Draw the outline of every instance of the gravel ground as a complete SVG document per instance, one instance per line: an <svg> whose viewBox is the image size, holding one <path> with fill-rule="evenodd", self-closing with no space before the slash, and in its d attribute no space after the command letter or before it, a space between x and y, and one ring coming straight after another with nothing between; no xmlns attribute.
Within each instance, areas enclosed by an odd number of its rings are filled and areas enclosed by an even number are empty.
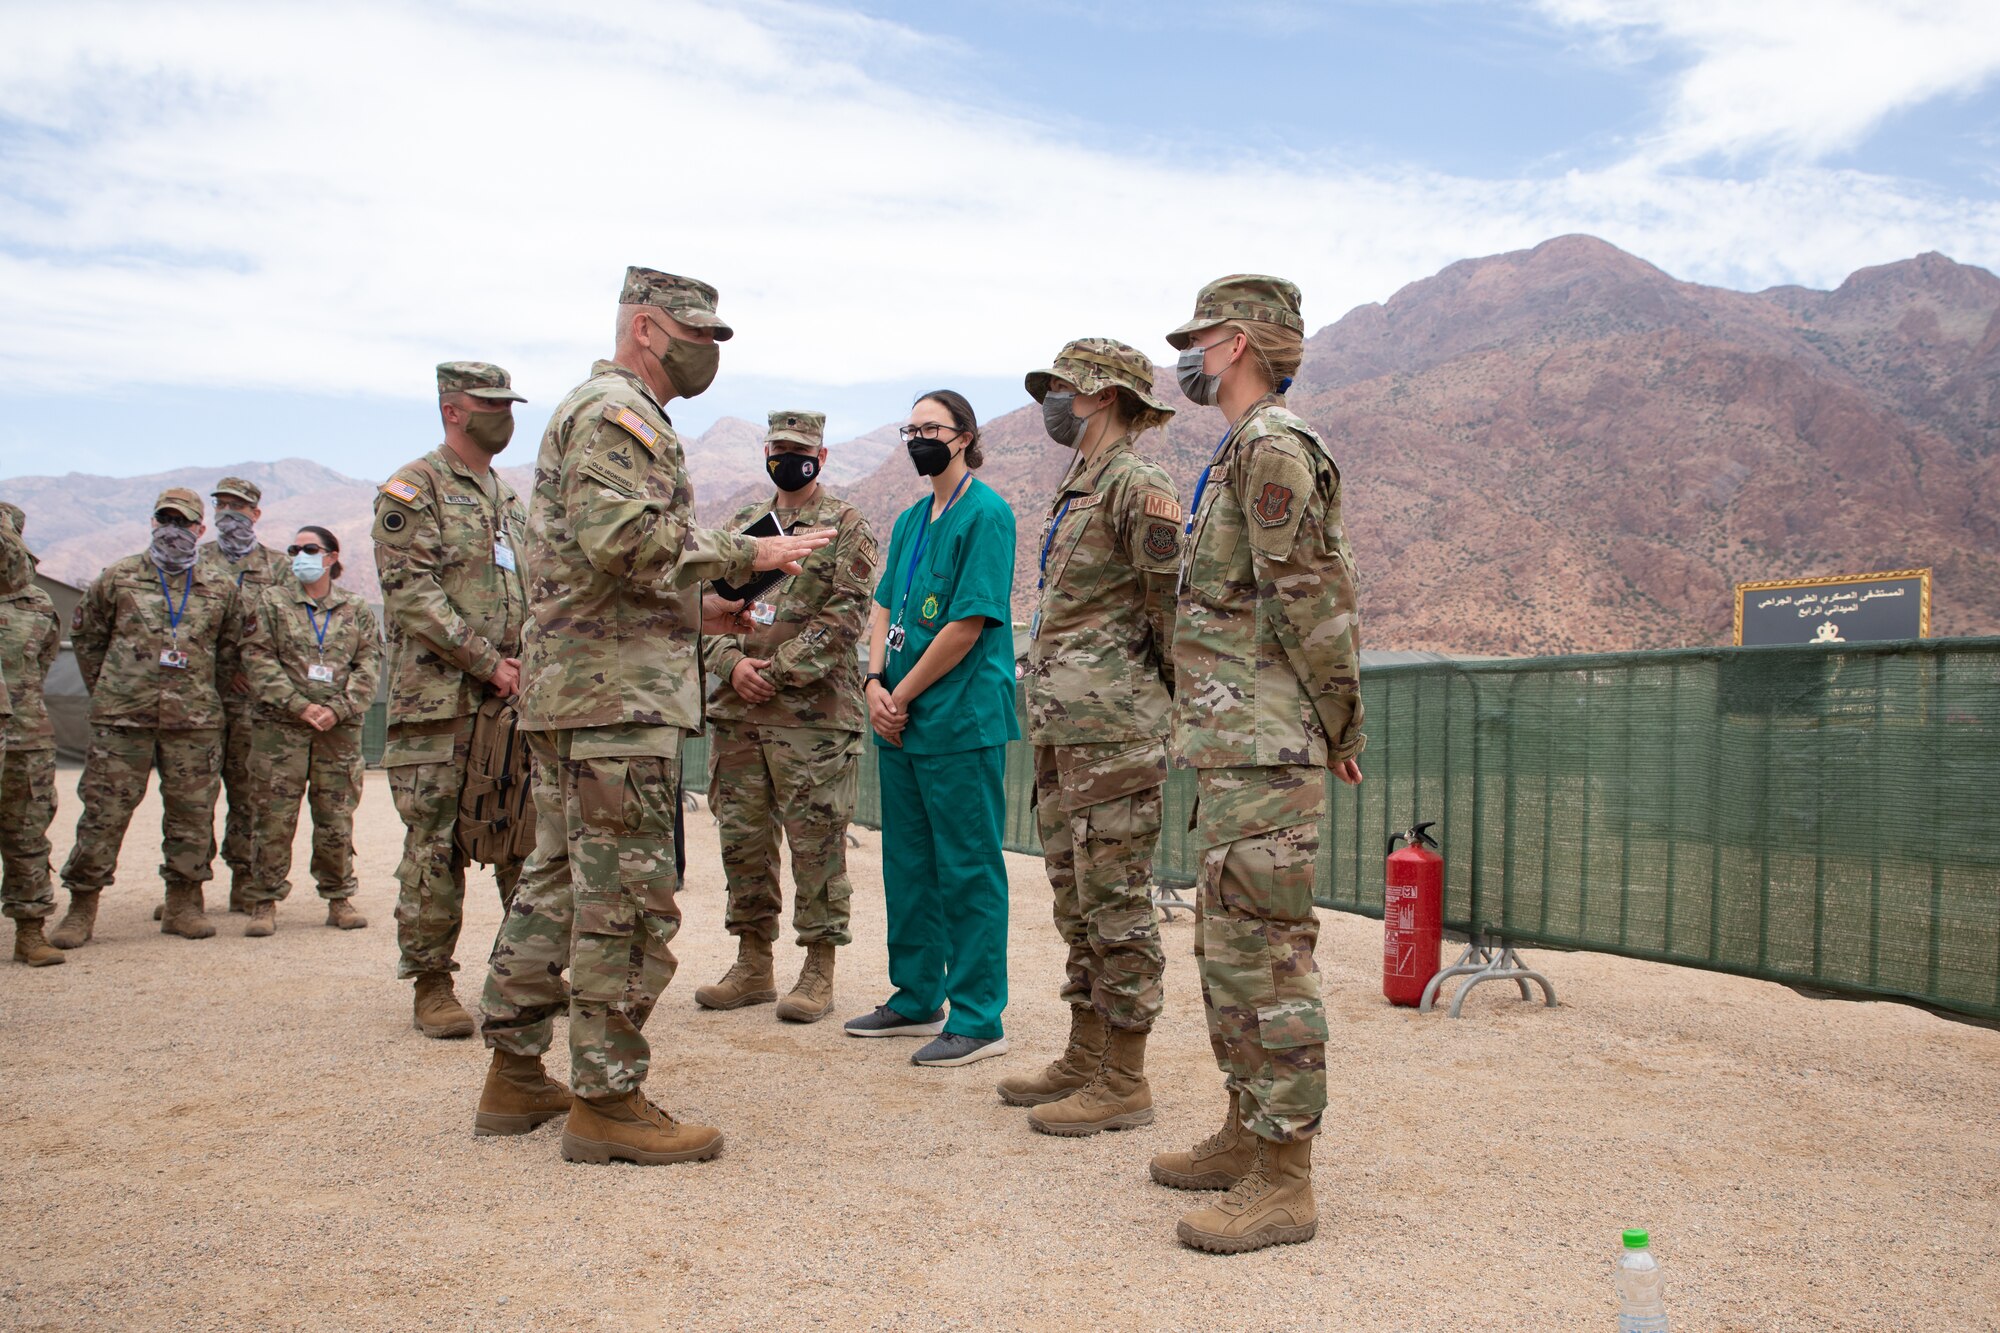
<svg viewBox="0 0 2000 1333"><path fill-rule="evenodd" d="M295 891L272 940L242 939L241 918L212 913L219 935L194 943L156 933L158 801L141 807L92 944L55 970L0 966L0 1326L12 1328L601 1328L1610 1329L1618 1230L1652 1228L1677 1330L1994 1329L2000 1301L1999 1033L1894 1004L1812 1001L1775 985L1593 955L1538 954L1564 1004L1550 1012L1484 986L1459 1022L1389 1008L1378 998L1379 925L1328 913L1320 951L1334 1033L1331 1104L1317 1159L1318 1240L1242 1258L1196 1255L1174 1243L1175 1217L1199 1199L1149 1184L1145 1157L1209 1133L1221 1115L1184 920L1168 925L1168 1010L1151 1051L1159 1121L1138 1131L1067 1141L1036 1135L991 1093L994 1079L1050 1056L1067 1020L1054 994L1061 959L1038 861L1013 856L1012 1056L961 1070L920 1070L906 1063L911 1042L845 1040L837 1024L779 1025L769 1007L709 1015L690 996L730 958L712 823L696 813L678 977L653 1018L654 1096L679 1116L723 1126L729 1143L719 1162L657 1169L561 1163L556 1123L520 1139L474 1138L469 1129L486 1056L475 1041L426 1041L409 1027L409 987L393 980L392 878L401 831L379 772L360 812L363 932L327 931L310 888ZM863 831L851 860L858 945L842 953L837 1015L859 1013L887 993L877 842ZM489 874L474 872L460 993L475 998L498 909ZM77 813L70 774L54 835L62 857ZM781 985L803 956L784 941Z"/></svg>

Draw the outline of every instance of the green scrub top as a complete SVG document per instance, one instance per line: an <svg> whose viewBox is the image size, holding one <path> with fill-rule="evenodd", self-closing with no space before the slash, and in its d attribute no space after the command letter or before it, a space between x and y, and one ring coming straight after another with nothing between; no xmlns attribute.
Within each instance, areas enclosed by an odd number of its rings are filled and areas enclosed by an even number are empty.
<svg viewBox="0 0 2000 1333"><path fill-rule="evenodd" d="M894 690L946 624L978 616L992 619L966 657L914 701L902 739L905 754L949 754L1003 744L1019 738L1011 609L1016 525L1011 507L989 485L970 477L956 502L933 524L928 517L933 498L928 495L901 514L894 525L887 560L873 598L906 633L902 648L890 652L884 671L886 685ZM920 539L923 543L913 572L910 559Z"/></svg>

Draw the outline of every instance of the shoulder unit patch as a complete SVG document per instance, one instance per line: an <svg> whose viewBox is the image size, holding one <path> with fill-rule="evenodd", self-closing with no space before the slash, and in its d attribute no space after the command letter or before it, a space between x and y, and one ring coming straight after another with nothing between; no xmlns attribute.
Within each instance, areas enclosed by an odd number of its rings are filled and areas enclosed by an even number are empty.
<svg viewBox="0 0 2000 1333"><path fill-rule="evenodd" d="M1276 527L1284 523L1290 515L1294 493L1290 487L1271 482L1264 485L1253 506L1253 513L1258 522L1266 527Z"/></svg>

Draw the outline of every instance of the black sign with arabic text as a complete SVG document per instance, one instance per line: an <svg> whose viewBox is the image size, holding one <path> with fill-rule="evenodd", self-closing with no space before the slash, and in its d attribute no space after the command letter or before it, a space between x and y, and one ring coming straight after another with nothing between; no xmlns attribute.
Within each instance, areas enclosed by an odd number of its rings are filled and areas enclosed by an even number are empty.
<svg viewBox="0 0 2000 1333"><path fill-rule="evenodd" d="M1736 590L1736 641L1743 645L1841 644L1927 637L1929 625L1929 569L1887 573L1835 576L1824 579L1740 584Z"/></svg>

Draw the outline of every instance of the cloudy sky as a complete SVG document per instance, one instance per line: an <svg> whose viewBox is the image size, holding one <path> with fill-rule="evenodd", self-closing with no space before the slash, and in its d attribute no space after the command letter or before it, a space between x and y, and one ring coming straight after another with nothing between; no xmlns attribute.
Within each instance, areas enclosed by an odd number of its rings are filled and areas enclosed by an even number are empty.
<svg viewBox="0 0 2000 1333"><path fill-rule="evenodd" d="M451 357L500 361L527 395L522 444L609 343L622 268L637 262L711 280L737 330L714 389L674 413L685 430L783 405L826 408L836 440L898 417L915 391L952 384L990 415L1023 403L1019 377L1072 336L1109 333L1157 356L1203 281L1233 270L1275 271L1301 283L1312 328L1456 260L1590 231L1689 279L1739 287L1836 283L1851 269L1931 250L2000 269L2000 5L1991 0L1198 0L956 0L368 3L0 3L0 476L84 470L132 475L187 464L302 456L375 477L436 442L432 365Z"/></svg>

